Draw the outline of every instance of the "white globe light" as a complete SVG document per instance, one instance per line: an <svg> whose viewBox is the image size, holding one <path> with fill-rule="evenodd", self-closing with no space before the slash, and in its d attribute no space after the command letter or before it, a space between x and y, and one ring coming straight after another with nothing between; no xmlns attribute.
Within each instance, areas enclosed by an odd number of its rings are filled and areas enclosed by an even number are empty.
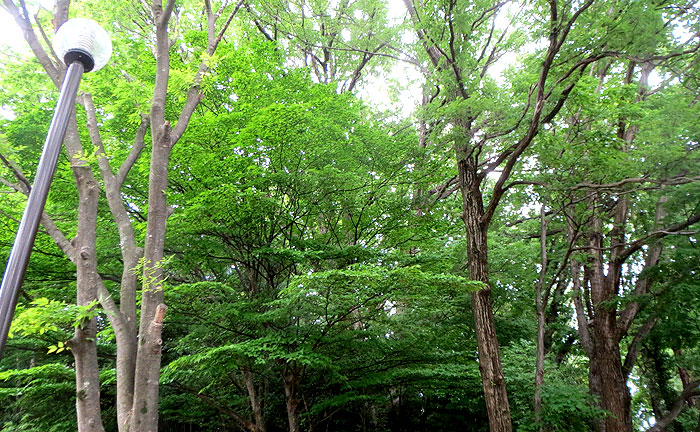
<svg viewBox="0 0 700 432"><path fill-rule="evenodd" d="M86 72L99 70L107 64L112 53L112 45L110 37L104 29L96 22L92 20L83 18L76 18L67 21L60 27L55 36L54 43L55 50L60 59L67 65L75 61L80 61L85 68Z"/></svg>

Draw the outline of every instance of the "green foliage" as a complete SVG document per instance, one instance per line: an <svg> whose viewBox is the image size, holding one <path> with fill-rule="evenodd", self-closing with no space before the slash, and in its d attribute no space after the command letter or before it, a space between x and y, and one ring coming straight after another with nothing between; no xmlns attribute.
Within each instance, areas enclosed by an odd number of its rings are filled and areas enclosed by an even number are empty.
<svg viewBox="0 0 700 432"><path fill-rule="evenodd" d="M455 172L454 148L494 135L478 151L483 163L513 146L524 133L549 33L550 4L537 1L494 9L491 1L479 0L461 4L439 0L418 1L420 21L397 19L386 1L246 1L213 57L206 54L208 32L198 24L202 4L177 1L165 118L175 127L201 61L209 68L200 85L204 97L171 157L167 198L174 211L168 222L165 260L155 264L167 277L160 411L165 429L194 425L205 431L241 429L240 418L255 419L250 394L262 401L262 417L270 431L287 429L287 404L294 396L302 429L350 431L487 431L487 426L470 305L470 293L486 287L465 278L466 239L459 198L436 199ZM574 323L567 258L586 262L591 257L579 249L568 255L567 223L583 228L592 216L602 217L605 233L614 228L608 211L623 195L629 200L628 241L653 232L656 201L665 196L669 225L697 213L698 122L698 62L686 56L659 57L686 49L678 35L698 31L696 11L684 3L599 2L580 17L554 62L547 86L561 80L544 106L547 113L571 86L559 115L540 127L534 144L513 167L512 184L490 226L489 251L494 310L516 430L587 431L605 414L588 394L588 367ZM114 331L97 305L75 306L75 268L46 234L39 234L0 373L0 429L10 431L75 431L73 367L68 343L76 327L95 317L105 418L114 417ZM651 417L652 398L665 410L680 391L679 367L699 377L700 347L697 235L667 236L660 264L641 273L644 249L630 258L618 296L605 303L618 309L637 301L644 307L621 344L623 355L646 319L659 320L646 339L633 379L638 388L632 404L639 424ZM95 97L102 140L114 172L131 152L136 130L151 107L155 63L150 22L139 3L84 1L71 4L71 15L90 15L109 27L115 49L112 63L98 74L87 74L80 86ZM31 182L57 94L37 63L6 55L0 63L0 105L8 115L0 123L0 154L20 165ZM420 65L427 103L416 113L380 114L350 92L375 78L384 83L396 57ZM539 278L538 210L543 202L551 220L547 248L550 265L545 279L558 277L561 290L549 297L547 329L549 340L540 424L533 413L535 334L534 289ZM118 232L102 196L97 226L99 274L117 305L122 268ZM76 193L69 161L61 156L46 210L69 240L76 235ZM148 217L148 147L125 180L121 195L139 241L143 238ZM0 178L0 260L7 257L26 198L12 189L13 170L2 164ZM628 58L641 59L657 54L659 90L639 98L638 62L627 80ZM84 161L98 173L95 150L89 144L83 108L77 107ZM634 177L646 180L598 190L598 206L589 207L590 190L579 185L613 183ZM673 430L689 430L697 424L697 410L686 410ZM634 283L644 276L655 283L645 296L633 295ZM560 26L571 17L575 3L558 3ZM638 128L631 146L624 139L621 123ZM427 58L426 44L445 54L437 65ZM567 74L573 64L595 57L582 72ZM480 192L489 192L495 181L487 172ZM135 271L147 286L150 282L142 261ZM456 126L466 119L473 123L473 135ZM38 12L50 35L48 11ZM426 123L423 132L410 123L417 117ZM502 73L496 65L517 58ZM483 47L498 40L494 52ZM606 257L613 244L603 244Z"/></svg>
<svg viewBox="0 0 700 432"><path fill-rule="evenodd" d="M1 426L3 431L21 432L36 431L66 432L76 430L75 416L69 414L74 408L75 399L74 374L73 369L63 364L51 363L40 366L17 370L5 370L0 373L0 399L4 401L0 407ZM66 415L55 416L60 412Z"/></svg>
<svg viewBox="0 0 700 432"><path fill-rule="evenodd" d="M554 431L589 431L594 420L605 416L605 412L595 405L595 401L588 392L586 372L581 370L581 366L585 366L585 362L576 358L569 364L560 365L547 361L545 365L546 375L545 384L542 389L542 410L540 423L536 422L532 408L532 398L534 394L535 348L533 343L525 341L507 347L504 351L504 363L509 391L509 397L516 422L518 431L536 431L542 429Z"/></svg>

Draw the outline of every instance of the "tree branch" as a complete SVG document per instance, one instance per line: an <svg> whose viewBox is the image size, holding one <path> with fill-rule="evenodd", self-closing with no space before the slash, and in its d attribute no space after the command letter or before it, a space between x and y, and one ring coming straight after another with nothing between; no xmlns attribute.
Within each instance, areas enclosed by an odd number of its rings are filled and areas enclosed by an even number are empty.
<svg viewBox="0 0 700 432"><path fill-rule="evenodd" d="M700 395L700 380L695 380L685 386L681 395L671 408L666 416L660 419L658 419L655 425L647 430L646 432L661 432L674 421L677 416L685 409L687 405L686 400L693 397Z"/></svg>
<svg viewBox="0 0 700 432"><path fill-rule="evenodd" d="M17 24L23 32L24 38L29 45L32 51L37 59L51 79L57 88L61 86L61 70L52 61L39 41L34 31L23 1L19 1L25 13L24 16L12 0L3 0L4 7L13 17Z"/></svg>
<svg viewBox="0 0 700 432"><path fill-rule="evenodd" d="M232 20L243 5L244 0L240 0L234 9L229 15L226 22L217 35L214 28L216 17L211 11L210 5L207 10L208 30L208 47L206 52L207 58L203 59L195 76L194 81L187 94L186 101L177 121L171 132L171 146L175 145L183 135L196 108L204 97L200 87L203 77L209 70L209 63L208 59L215 53L217 48Z"/></svg>
<svg viewBox="0 0 700 432"><path fill-rule="evenodd" d="M669 235L679 235L681 230L690 226L700 221L700 212L690 217L685 221L666 228L655 231L642 238L639 239L633 242L623 251L617 257L618 261L624 261L631 255L640 250L645 245L652 240L659 239Z"/></svg>
<svg viewBox="0 0 700 432"><path fill-rule="evenodd" d="M628 378L636 362L636 360L639 354L639 345L641 341L653 328L657 324L658 320L657 318L652 318L645 323L637 332L628 347L622 370L625 378Z"/></svg>
<svg viewBox="0 0 700 432"><path fill-rule="evenodd" d="M141 114L141 122L137 131L130 153L120 167L115 179L116 185L120 190L128 174L140 156L141 153L145 147L145 137L149 124L149 117L145 114Z"/></svg>

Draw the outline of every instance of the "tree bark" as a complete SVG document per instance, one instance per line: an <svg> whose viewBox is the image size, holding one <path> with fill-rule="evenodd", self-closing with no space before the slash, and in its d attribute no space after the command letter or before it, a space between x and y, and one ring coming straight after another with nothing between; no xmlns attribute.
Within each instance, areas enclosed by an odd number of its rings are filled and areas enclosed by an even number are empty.
<svg viewBox="0 0 700 432"><path fill-rule="evenodd" d="M78 216L77 235L74 240L75 254L74 262L77 270L77 305L87 306L97 299L97 285L98 281L96 241L97 233L97 214L99 195L99 185L95 179L91 169L82 158L82 148L77 128L75 113L70 118L64 141L64 145L69 156L78 192ZM100 432L104 431L101 419L99 370L96 345L96 319L92 318L75 329L75 333L69 344L75 360L76 386L76 407L78 427L78 432Z"/></svg>
<svg viewBox="0 0 700 432"><path fill-rule="evenodd" d="M473 312L478 349L479 365L491 432L508 432L512 431L509 403L493 315L490 284L488 272L488 255L487 234L488 226L482 222L484 215L484 209L474 161L457 150L457 165L463 204L463 214L468 244L468 266L470 279L484 283L484 288L471 294Z"/></svg>
<svg viewBox="0 0 700 432"><path fill-rule="evenodd" d="M223 9L213 12L210 2L205 1L208 40L207 57L203 57L173 131L165 120L165 107L169 73L169 49L168 25L175 6L175 0L154 1L151 7L156 33L156 81L149 118L142 118L132 150L116 174L112 172L100 138L94 107L90 94L81 96L88 118L88 128L103 179L108 203L119 232L122 256L124 263L118 307L97 273L96 238L97 205L99 198L99 186L88 164L82 161L83 152L74 118L64 141L73 168L80 197L78 235L73 246L53 224L48 229L55 241L78 268L78 304L86 305L99 298L115 331L117 346L117 418L120 431L157 431L158 380L160 369L160 331L165 310L162 289L163 275L162 262L166 220L170 210L166 203L167 171L171 149L182 136L195 109L203 96L200 87L202 78L209 68L208 62L243 2L239 2L228 15L224 24L217 30L215 25ZM153 149L150 173L148 223L146 236L141 318L138 330L136 301L138 278L134 271L144 253L136 244L133 226L122 201L121 188L127 175L145 146L144 139L149 123L152 129ZM79 328L71 343L76 360L76 378L78 382L78 408L79 424L98 430L102 429L99 410L99 373L96 354L96 328L94 320ZM23 3L18 6L11 0L3 0L3 5L15 19L34 54L56 86L60 88L61 70L53 61L35 33ZM60 26L68 17L70 0L58 0L54 13L54 27ZM52 222L45 216L42 221L45 225Z"/></svg>
<svg viewBox="0 0 700 432"><path fill-rule="evenodd" d="M592 356L590 356L590 365L591 384L599 385L601 407L610 413L605 419L605 431L610 432L632 432L630 412L630 394L622 368L615 308L608 304L617 294L619 279L619 271L609 267L607 277L604 272L602 221L598 206L600 197L595 192L588 200L589 207L594 213L590 219L588 241L588 258L585 269L590 289L590 298L594 315L592 319Z"/></svg>
<svg viewBox="0 0 700 432"><path fill-rule="evenodd" d="M121 195L121 188L128 173L145 146L144 137L149 123L144 115L135 137L129 156L120 168L118 174L114 174L104 148L98 126L95 107L91 95L86 93L82 96L87 118L87 126L104 183L106 200L118 231L123 265L120 283L119 309L111 300L109 293L105 292L101 301L115 333L117 352L116 365L117 387L117 422L119 430L126 429L133 401L135 366L137 350L137 318L136 295L138 284L138 277L135 271L143 254L142 249L137 246L133 227Z"/></svg>
<svg viewBox="0 0 700 432"><path fill-rule="evenodd" d="M131 424L130 432L156 432L158 425L158 401L161 352L162 342L161 337L162 323L165 311L163 288L164 275L163 270L163 254L168 207L166 200L167 178L170 150L169 127L166 123L160 133L154 133L149 182L149 204L145 246L144 251L142 300L141 309L141 319L139 329L139 343L136 358Z"/></svg>
<svg viewBox="0 0 700 432"><path fill-rule="evenodd" d="M158 380L160 369L161 352L162 344L161 334L164 316L167 309L164 304L159 304L154 314L153 320L149 322L148 329L140 334L141 339L139 345L134 393L134 403L129 431L148 432L158 432L158 398L159 386Z"/></svg>
<svg viewBox="0 0 700 432"><path fill-rule="evenodd" d="M548 223L545 216L545 204L543 201L540 211L540 247L541 265L539 279L536 285L536 297L537 331L536 361L535 380L535 391L533 399L533 408L536 422L541 423L542 399L542 387L544 383L545 334L545 311L546 305L543 300L543 291L547 272L548 262L546 243ZM541 425L539 430L542 431Z"/></svg>
<svg viewBox="0 0 700 432"><path fill-rule="evenodd" d="M300 376L298 371L294 368L288 365L283 374L283 378L285 395L285 402L289 427L289 432L299 432L300 428L299 421L299 409L298 388L300 381Z"/></svg>
<svg viewBox="0 0 700 432"><path fill-rule="evenodd" d="M254 376L252 371L244 369L242 372L247 390L257 432L266 432L266 426L263 415L262 403L255 385Z"/></svg>
<svg viewBox="0 0 700 432"><path fill-rule="evenodd" d="M632 432L633 428L630 413L631 396L622 370L621 359L618 340L615 335L614 315L606 312L602 313L598 312L594 320L594 331L593 356L591 360L595 362L594 370L600 383L601 395L601 406L611 414L605 418L606 432Z"/></svg>
<svg viewBox="0 0 700 432"><path fill-rule="evenodd" d="M162 345L161 334L166 307L164 303L163 284L164 279L163 264L165 234L169 208L166 199L169 159L172 145L170 124L165 120L165 109L170 67L170 40L168 34L168 26L175 4L175 0L169 0L164 3L156 1L151 6L155 28L156 44L155 48L156 60L156 76L150 114L152 145L149 179L148 206L148 215L143 263L141 313L139 328L139 339L136 357L134 380L134 391L129 428L129 432L156 432L158 428L158 405L161 352ZM189 116L180 127L186 127Z"/></svg>

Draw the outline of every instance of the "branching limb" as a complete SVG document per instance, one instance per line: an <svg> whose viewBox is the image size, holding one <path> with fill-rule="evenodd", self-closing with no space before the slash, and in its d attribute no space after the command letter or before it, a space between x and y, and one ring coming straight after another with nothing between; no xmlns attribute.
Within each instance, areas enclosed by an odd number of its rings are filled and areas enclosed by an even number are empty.
<svg viewBox="0 0 700 432"><path fill-rule="evenodd" d="M627 178L616 182L603 184L587 183L581 183L576 185L571 188L572 190L589 189L596 189L600 190L611 189L616 189L628 184L639 183L651 183L663 186L679 185L693 182L700 181L700 176L688 177L685 175L681 175L665 179L654 179L644 176L643 177Z"/></svg>
<svg viewBox="0 0 700 432"><path fill-rule="evenodd" d="M645 323L636 333L631 343L629 344L623 366L623 375L627 378L631 372L636 362L636 360L639 354L641 340L654 328L658 321L656 318L652 318Z"/></svg>
<svg viewBox="0 0 700 432"><path fill-rule="evenodd" d="M61 82L61 72L58 66L54 64L37 37L33 29L30 18L23 1L20 1L22 12L12 0L3 0L3 4L23 32L24 38L29 45L37 59L56 86L60 88Z"/></svg>
<svg viewBox="0 0 700 432"><path fill-rule="evenodd" d="M184 133L195 110L205 95L201 91L201 82L205 74L209 71L208 58L201 60L199 68L196 74L192 85L188 91L185 103L176 124L171 131L171 146L174 146L180 139ZM217 17L212 11L209 1L205 2L207 7L208 43L207 52L207 57L211 57L215 53L218 46L233 19L243 5L245 0L240 0L235 7L218 33L215 32L215 22Z"/></svg>
<svg viewBox="0 0 700 432"><path fill-rule="evenodd" d="M142 114L141 117L141 122L137 131L130 153L120 167L115 179L116 185L120 190L128 174L138 159L145 146L145 136L149 126L149 119L148 115Z"/></svg>
<svg viewBox="0 0 700 432"><path fill-rule="evenodd" d="M657 420L655 425L647 430L646 432L659 432L664 431L687 406L687 400L693 397L700 396L700 380L696 380L689 383L685 386L681 395L671 408L666 416Z"/></svg>
<svg viewBox="0 0 700 432"><path fill-rule="evenodd" d="M0 155L0 160L6 167L10 169L13 174L20 183L15 185L10 183L5 184L9 186L18 191L28 195L31 188L31 184L24 174L19 166L15 162L1 154Z"/></svg>
<svg viewBox="0 0 700 432"><path fill-rule="evenodd" d="M459 180L458 176L454 176L446 182L440 186L433 189L429 191L429 194L435 195L435 202L450 196L459 189Z"/></svg>
<svg viewBox="0 0 700 432"><path fill-rule="evenodd" d="M60 60L54 50L52 45L41 24L38 14L34 14L34 20L39 31L47 47L49 47L50 52L52 56L55 60L57 64Z"/></svg>
<svg viewBox="0 0 700 432"><path fill-rule="evenodd" d="M89 93L84 93L81 98L86 111L88 132L92 143L95 149L99 167L103 178L107 182L114 182L114 175L107 156L105 150L97 122L95 106L92 97Z"/></svg>
<svg viewBox="0 0 700 432"><path fill-rule="evenodd" d="M653 232L633 242L623 251L618 256L618 260L623 261L633 254L640 250L645 245L649 243L650 241L662 238L669 235L677 235L682 233L682 230L700 221L700 213L699 213L692 216L680 223Z"/></svg>

